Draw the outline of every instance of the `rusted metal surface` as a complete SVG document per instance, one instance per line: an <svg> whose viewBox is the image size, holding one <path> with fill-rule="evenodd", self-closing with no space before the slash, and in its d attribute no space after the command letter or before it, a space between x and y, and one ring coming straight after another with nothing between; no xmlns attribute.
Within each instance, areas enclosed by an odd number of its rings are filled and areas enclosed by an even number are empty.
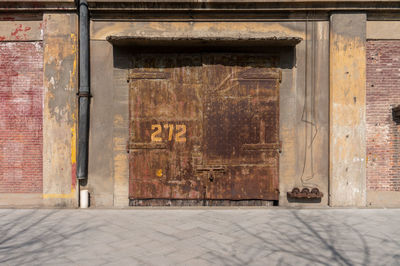
<svg viewBox="0 0 400 266"><path fill-rule="evenodd" d="M311 191L307 188L303 188L300 192L300 189L298 188L292 188L294 189L290 192L287 192L287 197L289 198L308 199L319 199L323 197L323 193L318 190L320 189L316 188L312 188Z"/></svg>
<svg viewBox="0 0 400 266"><path fill-rule="evenodd" d="M272 46L274 47L283 46L287 47L296 45L302 41L302 37L284 36L240 36L240 38L231 36L225 36L221 35L217 36L204 36L190 37L186 35L178 37L176 36L150 36L134 35L118 36L110 35L105 37L106 40L114 45L123 46L169 46L172 40L175 45L181 45L193 47L194 46L221 46L225 47L240 46L240 47L247 46L259 47Z"/></svg>
<svg viewBox="0 0 400 266"><path fill-rule="evenodd" d="M130 199L137 201L149 199L156 200L223 200L278 200L279 132L279 88L280 72L276 67L278 58L257 54L144 54L133 57L133 67L130 72L130 139L128 144L130 160Z"/></svg>
<svg viewBox="0 0 400 266"><path fill-rule="evenodd" d="M131 199L129 205L130 206L177 206L181 207L188 206L230 206L273 206L274 202L269 200L220 200L198 199L195 200L189 199L136 199Z"/></svg>

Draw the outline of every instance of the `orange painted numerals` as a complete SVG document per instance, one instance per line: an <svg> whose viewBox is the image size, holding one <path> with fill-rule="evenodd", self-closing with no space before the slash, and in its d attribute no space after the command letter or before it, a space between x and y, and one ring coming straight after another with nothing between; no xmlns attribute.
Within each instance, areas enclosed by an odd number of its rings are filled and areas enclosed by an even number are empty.
<svg viewBox="0 0 400 266"><path fill-rule="evenodd" d="M162 138L158 136L161 134L162 129L161 125L157 124L153 125L151 127L152 130L156 129L155 130L151 135L151 141L154 142L161 142L162 140Z"/></svg>
<svg viewBox="0 0 400 266"><path fill-rule="evenodd" d="M164 124L163 128L161 124L154 124L150 126L152 130L151 139L152 142L161 142L163 141L162 136L162 128L169 131L168 132L168 141L172 141L174 135L175 135L175 141L178 142L186 142L186 125L182 124L175 125L173 124ZM176 131L175 134L174 133L174 127Z"/></svg>
<svg viewBox="0 0 400 266"><path fill-rule="evenodd" d="M186 125L176 125L176 128L178 131L175 137L175 141L178 142L186 142L186 136L185 138L186 130Z"/></svg>
<svg viewBox="0 0 400 266"><path fill-rule="evenodd" d="M165 129L169 128L168 141L171 141L172 139L173 134L174 126L173 124L166 124L164 125L164 129Z"/></svg>

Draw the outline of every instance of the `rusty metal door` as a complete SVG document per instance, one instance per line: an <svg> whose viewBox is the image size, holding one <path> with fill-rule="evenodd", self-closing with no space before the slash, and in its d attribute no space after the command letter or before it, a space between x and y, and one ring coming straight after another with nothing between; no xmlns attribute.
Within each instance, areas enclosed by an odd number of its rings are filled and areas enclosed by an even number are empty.
<svg viewBox="0 0 400 266"><path fill-rule="evenodd" d="M130 84L130 138L129 142L130 160L130 187L129 194L131 199L232 200L278 200L279 132L279 91L280 71L276 68L277 58L258 54L145 54L133 57L133 67L129 72Z"/></svg>

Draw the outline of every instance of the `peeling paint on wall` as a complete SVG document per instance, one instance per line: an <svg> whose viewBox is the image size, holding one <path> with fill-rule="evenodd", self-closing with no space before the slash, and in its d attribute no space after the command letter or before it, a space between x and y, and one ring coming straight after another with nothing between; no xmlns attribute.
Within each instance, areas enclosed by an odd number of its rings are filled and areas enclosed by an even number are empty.
<svg viewBox="0 0 400 266"><path fill-rule="evenodd" d="M0 193L42 193L42 150L43 96L43 51L42 42L2 42L0 45Z"/></svg>
<svg viewBox="0 0 400 266"><path fill-rule="evenodd" d="M41 21L0 21L0 41L38 41L43 40L43 36L42 25Z"/></svg>
<svg viewBox="0 0 400 266"><path fill-rule="evenodd" d="M43 179L44 189L43 198L48 200L44 203L48 205L65 206L77 206L76 183L76 115L77 109L76 104L77 78L77 33L78 19L76 14L44 14L44 81L45 91L44 114L44 143L43 147L44 153L44 175Z"/></svg>
<svg viewBox="0 0 400 266"><path fill-rule="evenodd" d="M104 40L109 36L132 36L149 38L154 37L194 38L198 37L219 38L229 38L238 39L276 37L294 37L305 38L304 33L301 29L301 23L295 22L284 22L280 23L274 22L250 22L246 23L224 22L215 23L207 22L173 22L169 23L155 22L97 22L91 24L91 39L96 40Z"/></svg>

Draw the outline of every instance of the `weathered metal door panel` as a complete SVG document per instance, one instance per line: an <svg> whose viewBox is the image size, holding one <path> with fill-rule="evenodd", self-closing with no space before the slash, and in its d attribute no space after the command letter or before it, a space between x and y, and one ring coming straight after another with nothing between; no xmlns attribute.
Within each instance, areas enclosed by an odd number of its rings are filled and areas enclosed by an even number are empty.
<svg viewBox="0 0 400 266"><path fill-rule="evenodd" d="M170 54L168 55L142 55L134 58L134 67L130 72L130 150L130 197L137 199L198 199L203 197L203 186L196 176L192 161L192 154L193 146L198 146L202 138L201 117L202 104L201 95L201 83L200 71L196 68L201 68L201 55L182 55Z"/></svg>
<svg viewBox="0 0 400 266"><path fill-rule="evenodd" d="M280 72L273 67L276 63L273 58L263 56L215 54L203 55L203 67L210 78L205 93L203 128L203 141L204 161L206 165L223 165L225 174L213 177L211 185L206 185L207 189L206 194L208 199L230 199L234 200L255 199L278 200L278 160L279 138L279 84Z"/></svg>
<svg viewBox="0 0 400 266"><path fill-rule="evenodd" d="M257 199L278 200L279 98L279 83L280 73L276 68L276 59L272 57L244 54L159 54L134 56L134 67L130 72L130 164L130 199L207 199L240 200Z"/></svg>

